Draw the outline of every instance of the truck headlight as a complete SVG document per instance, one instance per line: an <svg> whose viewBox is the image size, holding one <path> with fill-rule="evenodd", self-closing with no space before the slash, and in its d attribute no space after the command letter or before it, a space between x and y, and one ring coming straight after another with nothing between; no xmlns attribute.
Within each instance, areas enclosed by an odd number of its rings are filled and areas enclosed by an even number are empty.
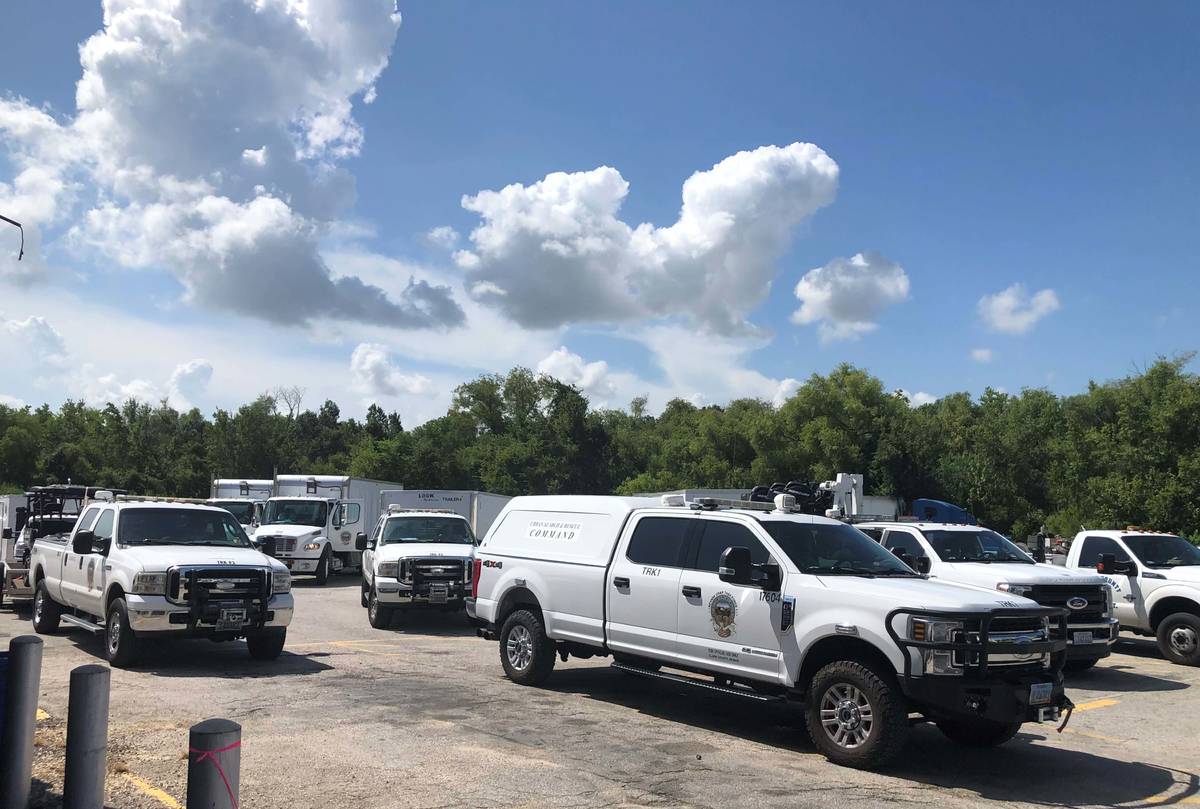
<svg viewBox="0 0 1200 809"><path fill-rule="evenodd" d="M1006 582L1002 582L996 585L996 589L1016 596L1026 596L1032 593L1033 587L1029 585L1014 584Z"/></svg>
<svg viewBox="0 0 1200 809"><path fill-rule="evenodd" d="M913 616L909 622L909 637L916 641L939 643L948 643L952 641L955 632L961 632L964 628L962 622L939 620L917 616ZM953 651L923 648L921 651L924 673L936 675L962 675L962 669L953 665Z"/></svg>
<svg viewBox="0 0 1200 809"><path fill-rule="evenodd" d="M139 573L134 576L132 587L133 594L148 595L166 595L167 575L164 571L160 573Z"/></svg>
<svg viewBox="0 0 1200 809"><path fill-rule="evenodd" d="M291 586L291 575L290 571L284 570L272 570L272 594L284 594L290 592Z"/></svg>
<svg viewBox="0 0 1200 809"><path fill-rule="evenodd" d="M382 562L378 564L377 575L386 578L397 578L398 570L398 562Z"/></svg>
<svg viewBox="0 0 1200 809"><path fill-rule="evenodd" d="M317 542L309 542L304 546L304 550L309 551L316 551L321 548L321 544Z"/></svg>

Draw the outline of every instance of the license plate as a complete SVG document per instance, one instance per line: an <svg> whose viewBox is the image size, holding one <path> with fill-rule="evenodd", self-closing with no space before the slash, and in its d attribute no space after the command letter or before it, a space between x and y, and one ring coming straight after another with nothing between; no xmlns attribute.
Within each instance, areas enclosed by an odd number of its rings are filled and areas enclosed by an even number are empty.
<svg viewBox="0 0 1200 809"><path fill-rule="evenodd" d="M222 609L220 613L220 617L216 625L216 630L233 630L240 629L245 625L246 619L246 611L243 609Z"/></svg>
<svg viewBox="0 0 1200 809"><path fill-rule="evenodd" d="M1093 633L1090 631L1077 631L1072 633L1072 643L1075 645L1087 645L1093 643Z"/></svg>
<svg viewBox="0 0 1200 809"><path fill-rule="evenodd" d="M1052 697L1053 687L1053 683L1039 683L1030 686L1030 692L1029 701L1030 705L1041 705L1048 704Z"/></svg>
<svg viewBox="0 0 1200 809"><path fill-rule="evenodd" d="M430 588L430 602L434 604L445 604L448 600L448 588L444 585L439 586L435 585Z"/></svg>

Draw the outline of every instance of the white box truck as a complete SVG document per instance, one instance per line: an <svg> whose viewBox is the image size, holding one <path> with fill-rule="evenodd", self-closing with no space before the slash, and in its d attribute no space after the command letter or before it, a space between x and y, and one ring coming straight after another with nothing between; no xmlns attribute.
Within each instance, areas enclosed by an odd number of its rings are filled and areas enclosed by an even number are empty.
<svg viewBox="0 0 1200 809"><path fill-rule="evenodd" d="M255 528L261 520L261 514L267 500L273 493L273 479L219 479L212 480L208 504L225 509L234 515L248 535L252 535Z"/></svg>
<svg viewBox="0 0 1200 809"><path fill-rule="evenodd" d="M255 531L254 541L263 551L279 559L293 572L314 575L319 583L325 583L331 573L360 565L361 553L355 546L355 534L366 531L378 521L382 491L403 489L402 484L347 476L290 474L275 476L271 496L267 501L261 523Z"/></svg>
<svg viewBox="0 0 1200 809"><path fill-rule="evenodd" d="M469 523L475 537L482 538L511 498L507 496L478 491L452 490L413 490L386 490L381 492L380 509L376 516L387 512L390 506L396 506L408 510L421 510L434 509L451 511L465 518Z"/></svg>

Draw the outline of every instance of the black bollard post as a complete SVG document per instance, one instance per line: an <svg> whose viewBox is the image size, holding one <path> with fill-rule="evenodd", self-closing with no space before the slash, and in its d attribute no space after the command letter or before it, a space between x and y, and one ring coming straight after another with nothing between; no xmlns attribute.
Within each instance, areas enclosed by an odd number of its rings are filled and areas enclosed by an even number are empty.
<svg viewBox="0 0 1200 809"><path fill-rule="evenodd" d="M3 709L3 723L0 732L0 809L25 809L28 803L31 787L33 748L43 646L43 640L34 636L19 636L11 640L9 646L8 678Z"/></svg>
<svg viewBox="0 0 1200 809"><path fill-rule="evenodd" d="M63 802L64 809L102 809L104 805L104 792L107 761L107 734L111 672L109 668L93 664L78 667L71 671L66 744L66 757Z"/></svg>
<svg viewBox="0 0 1200 809"><path fill-rule="evenodd" d="M191 727L189 737L189 759L187 785L187 809L237 809L240 778L240 760L241 726L229 720L214 718L199 723Z"/></svg>

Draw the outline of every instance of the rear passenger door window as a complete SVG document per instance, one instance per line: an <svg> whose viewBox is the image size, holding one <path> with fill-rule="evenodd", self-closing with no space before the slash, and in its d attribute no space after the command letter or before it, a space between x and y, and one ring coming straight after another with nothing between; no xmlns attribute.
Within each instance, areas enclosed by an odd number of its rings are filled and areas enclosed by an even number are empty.
<svg viewBox="0 0 1200 809"><path fill-rule="evenodd" d="M1084 568L1095 568L1103 554L1114 554L1118 561L1130 561L1128 555L1122 547L1113 539L1106 537L1089 536L1085 537L1077 566Z"/></svg>
<svg viewBox="0 0 1200 809"><path fill-rule="evenodd" d="M635 527L626 554L629 561L646 566L678 568L682 566L687 537L692 525L693 521L685 519L668 517L647 517L640 520Z"/></svg>
<svg viewBox="0 0 1200 809"><path fill-rule="evenodd" d="M92 547L92 553L104 553L107 546L113 535L114 512L111 508L103 512L97 520L93 529L94 537Z"/></svg>
<svg viewBox="0 0 1200 809"><path fill-rule="evenodd" d="M906 531L889 531L884 535L883 546L894 553L906 554L918 559L927 555L915 537Z"/></svg>

